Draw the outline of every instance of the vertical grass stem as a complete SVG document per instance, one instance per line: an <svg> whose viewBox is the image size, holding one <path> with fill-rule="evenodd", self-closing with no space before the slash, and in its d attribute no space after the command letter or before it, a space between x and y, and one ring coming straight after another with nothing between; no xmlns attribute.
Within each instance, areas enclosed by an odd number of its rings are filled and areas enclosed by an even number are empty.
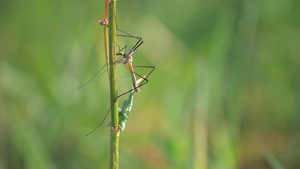
<svg viewBox="0 0 300 169"><path fill-rule="evenodd" d="M118 169L119 167L119 136L120 130L118 124L119 120L118 117L118 111L117 90L117 82L116 65L110 64L115 62L116 50L115 52L116 40L116 18L115 20L116 12L116 0L110 0L109 5L109 25L108 29L109 49L109 72L110 90L110 94L111 104L113 104L111 110L111 123L110 142L111 140L110 149L110 168L113 169Z"/></svg>

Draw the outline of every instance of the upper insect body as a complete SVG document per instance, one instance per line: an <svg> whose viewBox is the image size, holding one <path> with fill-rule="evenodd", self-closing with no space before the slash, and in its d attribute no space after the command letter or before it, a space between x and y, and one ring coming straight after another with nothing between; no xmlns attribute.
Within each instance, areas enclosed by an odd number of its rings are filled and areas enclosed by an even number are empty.
<svg viewBox="0 0 300 169"><path fill-rule="evenodd" d="M131 73L132 80L134 89L136 93L140 92L140 89L139 89L137 84L135 75L132 64L133 59L132 56L135 52L137 50L131 49L129 50L125 53L118 53L115 55L124 56L122 57L121 57L115 62L120 63L121 63L125 65L125 66Z"/></svg>

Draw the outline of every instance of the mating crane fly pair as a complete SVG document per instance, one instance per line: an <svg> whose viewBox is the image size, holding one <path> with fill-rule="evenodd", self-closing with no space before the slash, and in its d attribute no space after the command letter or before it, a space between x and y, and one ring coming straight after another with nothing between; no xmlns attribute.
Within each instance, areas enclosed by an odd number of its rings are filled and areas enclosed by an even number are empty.
<svg viewBox="0 0 300 169"><path fill-rule="evenodd" d="M112 62L111 67L117 63L125 65L125 68L129 70L131 74L132 80L133 89L130 90L117 96L114 102L120 97L126 94L131 92L131 96L132 94L140 92L140 87L148 83L148 79L147 79L154 70L156 66L133 66L132 63L133 59L132 56L136 51L143 43L144 42L141 37L137 37L130 34L118 28L117 24L116 23L116 27L119 32L124 33L121 35L117 35L119 34L115 35L118 36L137 39L138 40L136 44L131 48L127 51L127 45L120 49L120 47L118 44L119 51L115 54L120 57L113 63ZM107 69L103 69L108 65L106 63L91 79L79 87L78 86L78 90L80 89L98 77L105 73ZM143 68L147 68L151 69L147 76L142 76L135 72L134 71L133 67ZM87 134L88 135L90 134L100 127L104 122L112 107L113 103L112 104L109 109L102 121L97 127ZM140 77L142 80L140 84L138 86L138 83L136 79L136 76ZM102 25L103 25L108 21L104 19L98 22ZM124 51L126 52L121 52Z"/></svg>

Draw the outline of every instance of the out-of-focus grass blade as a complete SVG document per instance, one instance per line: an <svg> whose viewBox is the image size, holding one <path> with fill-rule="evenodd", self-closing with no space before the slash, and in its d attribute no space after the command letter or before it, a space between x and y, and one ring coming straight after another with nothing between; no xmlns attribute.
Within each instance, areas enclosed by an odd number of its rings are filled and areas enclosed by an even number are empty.
<svg viewBox="0 0 300 169"><path fill-rule="evenodd" d="M265 158L267 162L272 169L284 169L284 168L280 163L276 157L270 152L269 151L265 153Z"/></svg>

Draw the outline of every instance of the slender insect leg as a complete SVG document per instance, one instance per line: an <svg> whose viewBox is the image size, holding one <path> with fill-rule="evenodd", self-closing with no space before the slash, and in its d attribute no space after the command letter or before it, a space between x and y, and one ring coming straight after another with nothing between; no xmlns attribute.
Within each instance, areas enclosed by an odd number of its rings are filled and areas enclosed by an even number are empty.
<svg viewBox="0 0 300 169"><path fill-rule="evenodd" d="M118 55L119 53L120 55L122 50L123 52L124 48L126 52L127 50L127 46L128 45L124 46L121 50L120 47L117 43L116 45L118 46L119 50L116 54Z"/></svg>
<svg viewBox="0 0 300 169"><path fill-rule="evenodd" d="M137 39L138 41L134 46L132 49L133 50L135 50L144 42L141 37L134 36L130 34L129 33L122 30L118 28L117 20L115 16L115 18L116 26L117 30L127 35L118 35L116 36L128 37Z"/></svg>
<svg viewBox="0 0 300 169"><path fill-rule="evenodd" d="M105 64L92 78L82 85L77 88L78 91L80 89L95 79L99 76L100 76L107 71L103 71L102 73L102 71L107 64Z"/></svg>
<svg viewBox="0 0 300 169"><path fill-rule="evenodd" d="M144 80L139 84L141 85L139 85L135 88L131 90L130 89L127 93L131 92L133 90L135 91L131 93L130 96L131 97L135 92L136 94L136 88L139 90L139 88L149 82L149 80L147 79L155 69L155 66L132 66L134 67L147 68L151 68L151 70L148 74L147 76L142 76L138 74L135 72L133 72L134 74L142 78ZM129 111L127 115L129 116Z"/></svg>
<svg viewBox="0 0 300 169"><path fill-rule="evenodd" d="M107 65L106 63L92 78L77 88L77 90L79 90L94 80L103 74L108 70L106 69L107 70L103 70ZM116 60L115 62L110 65L111 66L115 65L117 62ZM117 60L121 59L123 56L120 56Z"/></svg>
<svg viewBox="0 0 300 169"><path fill-rule="evenodd" d="M143 42L142 38L138 37L138 42L130 49L133 53L133 51L137 50L138 47L142 44L143 44L144 40ZM131 36L126 35L116 35L119 36L125 37L136 38Z"/></svg>
<svg viewBox="0 0 300 169"><path fill-rule="evenodd" d="M125 34L126 35L121 34L117 34L116 36L120 36L127 37L134 38L138 40L143 39L141 37L135 36L132 35L122 30L117 28L117 30Z"/></svg>
<svg viewBox="0 0 300 169"><path fill-rule="evenodd" d="M127 35L123 35L117 34L119 35L115 35L118 36L132 38L134 38L138 40L143 41L141 37L136 37Z"/></svg>
<svg viewBox="0 0 300 169"><path fill-rule="evenodd" d="M135 39L141 40L142 39L141 37L134 36L118 28L118 25L117 25L117 20L116 20L116 28L117 28L117 30L125 34L128 34L126 35L127 37L135 38ZM117 36L124 36L124 35L117 35ZM116 19L116 18L115 18Z"/></svg>
<svg viewBox="0 0 300 169"><path fill-rule="evenodd" d="M132 47L132 51L134 51L142 44L143 44L144 41L142 39L138 40L138 42Z"/></svg>
<svg viewBox="0 0 300 169"><path fill-rule="evenodd" d="M141 37L134 36L125 31L122 30L118 28L117 19L117 17L115 17L116 29L121 32L127 35L115 35L118 36L129 37L134 38L138 40L139 40L132 49L135 50L144 42ZM140 40L141 42L139 45Z"/></svg>
<svg viewBox="0 0 300 169"><path fill-rule="evenodd" d="M116 45L118 46L119 50L117 53L119 53L121 50L119 45L117 43Z"/></svg>
<svg viewBox="0 0 300 169"><path fill-rule="evenodd" d="M144 80L139 84L141 85L137 85L136 80L133 80L133 85L134 89L133 90L135 90L137 93L141 91L140 90L139 88L147 83L148 83L148 79L147 79L151 74L154 71L155 67L156 66L131 66L133 67L146 68L150 68L151 70L148 74L148 75L144 77L133 71L133 68L131 69L127 67L124 68L126 68L131 72L132 76L132 78L136 79L135 78L134 74L135 75L136 75L141 78ZM129 91L128 92L132 91L131 90Z"/></svg>
<svg viewBox="0 0 300 169"><path fill-rule="evenodd" d="M134 88L130 90L117 96L109 109L101 123L95 128L90 132L87 134L85 135L87 136L89 135L99 128L104 122L111 110L113 105L119 97L121 97L131 92L132 92L131 94L132 96L135 92L135 89ZM148 73L149 74L145 77L144 77L134 72L134 74L135 74L140 77L144 79L143 80L142 82L138 87L138 88L146 84L147 82L148 84L148 79L147 79L151 74L154 71L155 67L156 66L132 66L134 67L149 68L153 69Z"/></svg>
<svg viewBox="0 0 300 169"><path fill-rule="evenodd" d="M114 101L108 111L100 124L95 128L87 134L85 135L87 136L94 132L96 130L103 124L111 110L114 104L117 100L118 98L132 91L134 92L132 94L135 92L134 89L132 89L130 90L129 91L122 94L116 97Z"/></svg>
<svg viewBox="0 0 300 169"><path fill-rule="evenodd" d="M126 35L116 35L119 36L125 36L133 38L140 40L142 40L142 38L140 37L134 36L130 34L129 33L122 30L118 28L117 20L115 16L115 18L116 26L117 30L125 34L128 34Z"/></svg>
<svg viewBox="0 0 300 169"><path fill-rule="evenodd" d="M146 77L144 77L140 75L135 72L133 73L136 75L144 79L143 80L140 84L140 85L137 86L140 87L146 84L147 82L148 84L148 79L147 79L155 69L155 66L132 66L135 67L143 68L147 68L151 69L151 70Z"/></svg>
<svg viewBox="0 0 300 169"><path fill-rule="evenodd" d="M134 75L136 75L144 80L139 84L141 85L135 85L137 84L135 79L134 81L133 79L133 86L134 88L133 91L134 89L137 93L140 92L139 87L140 87L146 84L147 82L148 84L148 79L147 79L155 69L155 66L132 66L131 69L127 67L124 68L128 69L132 74L132 78L136 79ZM146 68L150 68L151 70L148 74L148 75L144 77L135 72L134 72L132 67ZM132 90L127 91L129 92Z"/></svg>

